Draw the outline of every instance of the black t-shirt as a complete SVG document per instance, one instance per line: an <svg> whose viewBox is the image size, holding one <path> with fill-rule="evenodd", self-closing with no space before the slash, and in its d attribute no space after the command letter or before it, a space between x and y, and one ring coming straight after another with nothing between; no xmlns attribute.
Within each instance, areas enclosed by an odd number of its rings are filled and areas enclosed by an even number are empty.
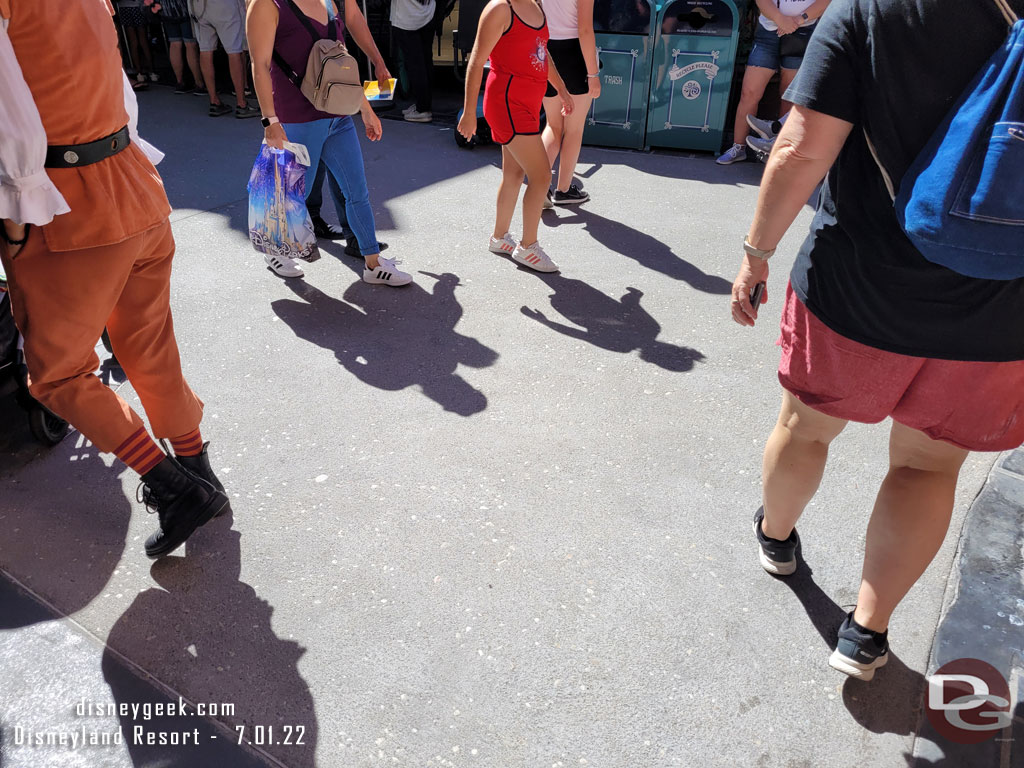
<svg viewBox="0 0 1024 768"><path fill-rule="evenodd" d="M896 185L983 64L1005 40L1009 29L994 0L833 0L814 32L798 75L784 97L790 102L850 122L855 126L823 185L811 231L799 253L791 275L793 289L814 315L839 334L870 346L907 355L955 360L1004 361L1024 359L1024 280L996 281L970 278L924 260L903 232L864 135L865 127L882 161ZM1024 18L1024 0L1009 0L1018 17Z"/></svg>

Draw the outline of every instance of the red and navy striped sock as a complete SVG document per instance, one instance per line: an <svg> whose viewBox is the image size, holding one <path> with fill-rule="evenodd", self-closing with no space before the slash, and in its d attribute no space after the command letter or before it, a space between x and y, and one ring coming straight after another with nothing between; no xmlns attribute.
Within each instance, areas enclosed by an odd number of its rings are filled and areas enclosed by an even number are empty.
<svg viewBox="0 0 1024 768"><path fill-rule="evenodd" d="M113 452L117 457L140 475L145 475L164 459L165 454L144 428L140 427Z"/></svg>
<svg viewBox="0 0 1024 768"><path fill-rule="evenodd" d="M181 436L169 439L176 456L195 456L201 454L203 447L203 440L199 428Z"/></svg>

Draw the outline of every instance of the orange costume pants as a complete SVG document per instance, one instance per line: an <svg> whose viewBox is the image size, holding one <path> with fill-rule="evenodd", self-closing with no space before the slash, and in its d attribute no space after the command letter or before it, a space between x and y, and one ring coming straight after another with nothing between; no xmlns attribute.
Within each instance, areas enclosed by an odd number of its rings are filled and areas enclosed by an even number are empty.
<svg viewBox="0 0 1024 768"><path fill-rule="evenodd" d="M2 249L16 323L24 336L31 394L49 409L71 423L102 452L112 452L144 424L138 413L95 375L100 361L94 350L106 326L114 353L139 397L156 438L176 438L198 428L204 406L183 378L169 303L171 266L175 247L169 221L165 218L160 224L114 245L59 252L49 250L42 230L32 226L27 243L11 259L6 249Z"/></svg>

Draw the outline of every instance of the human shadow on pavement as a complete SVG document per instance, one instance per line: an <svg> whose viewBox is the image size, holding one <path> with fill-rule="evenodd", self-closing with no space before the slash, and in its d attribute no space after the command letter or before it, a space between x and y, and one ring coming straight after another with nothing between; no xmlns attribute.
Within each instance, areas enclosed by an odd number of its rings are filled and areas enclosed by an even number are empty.
<svg viewBox="0 0 1024 768"><path fill-rule="evenodd" d="M154 563L150 575L159 585L139 594L109 632L102 663L104 677L117 704L128 704L129 713L119 719L134 766L167 765L160 758L168 753L165 745L134 743L133 731L141 725L146 733L189 731L196 726L196 710L188 708L190 716L147 721L131 716L131 705L139 703L135 681L122 673L121 653L156 679L187 696L193 704L232 706L234 711L206 712L230 727L232 734L220 733L217 742L237 744L239 727L244 726L243 739L269 752L291 768L313 768L318 732L312 694L297 666L305 651L297 642L278 638L272 628L273 607L259 596L253 587L241 581L241 536L224 518L212 521L188 539L184 556L169 556ZM175 749L176 765L210 765L199 758L210 741L197 747L185 745Z"/></svg>
<svg viewBox="0 0 1024 768"><path fill-rule="evenodd" d="M464 311L454 295L460 279L452 273L436 274L421 272L433 281L432 292L417 283L401 288L378 288L358 281L346 290L341 301L300 280L291 280L284 282L301 300L279 300L272 302L273 310L299 337L332 351L343 366L362 382L384 391L399 391L411 386L418 386L423 394L446 410L464 417L486 410L488 402L484 393L474 387L456 372L460 365L475 368L492 366L499 354L475 339L461 334L454 330Z"/></svg>
<svg viewBox="0 0 1024 768"><path fill-rule="evenodd" d="M634 260L644 267L676 280L685 282L697 290L714 295L727 295L731 293L732 282L722 277L706 273L695 265L677 256L669 246L652 236L623 223L606 218L584 208L577 208L571 216L561 216L549 210L545 212L544 225L555 227L570 224L583 224L585 231L599 243L608 249Z"/></svg>
<svg viewBox="0 0 1024 768"><path fill-rule="evenodd" d="M868 683L849 678L843 685L843 702L850 714L861 726L874 733L892 733L900 735L913 735L917 731L926 685L924 676L906 666L890 649L889 662L877 671L873 680ZM798 567L794 575L778 579L792 590L830 651L834 651L837 645L837 632L847 613L814 582L812 570L803 558L802 553L798 553Z"/></svg>
<svg viewBox="0 0 1024 768"><path fill-rule="evenodd" d="M39 448L40 453L0 474L0 565L31 591L70 616L86 607L104 591L123 556L132 507L125 495L119 475L126 469L118 462L109 468L79 433L72 432L60 445L48 450ZM0 604L0 630L29 626L24 615L6 611Z"/></svg>
<svg viewBox="0 0 1024 768"><path fill-rule="evenodd" d="M696 350L656 340L662 327L640 304L644 292L629 286L620 300L615 300L581 280L565 277L557 273L534 273L553 290L550 299L552 308L577 327L570 326L549 318L540 310L521 307L521 313L555 331L612 352L627 354L637 350L641 359L669 371L684 372L691 370L696 362L704 361L704 355Z"/></svg>

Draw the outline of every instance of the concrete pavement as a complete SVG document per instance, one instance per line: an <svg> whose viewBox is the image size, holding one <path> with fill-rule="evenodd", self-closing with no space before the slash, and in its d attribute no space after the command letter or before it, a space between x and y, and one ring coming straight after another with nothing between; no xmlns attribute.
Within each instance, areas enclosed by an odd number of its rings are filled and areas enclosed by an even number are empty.
<svg viewBox="0 0 1024 768"><path fill-rule="evenodd" d="M789 581L770 578L757 565L749 522L759 498L760 453L778 411L776 324L788 269L811 216L806 208L773 260L769 302L756 329L743 330L729 320L727 295L755 201L760 165L718 167L711 158L584 149L579 173L594 200L577 210L546 212L541 240L563 271L540 277L486 251L498 178L496 149L456 150L450 127L385 122L385 141L364 148L379 233L417 282L404 290L361 284L358 264L329 243L301 282L274 277L247 242L245 183L260 140L259 123L207 118L197 100L160 89L140 94L141 132L168 154L161 168L175 212L174 315L188 380L207 403L204 433L233 500L234 517L206 525L177 555L151 565L141 547L155 523L134 501L136 478L74 434L47 454L28 449L0 456L0 566L109 647L99 666L122 655L174 695L236 706L224 725L276 730L257 751L289 768L379 766L863 766L903 768L912 762L929 656L956 550L954 533L892 621L893 659L871 684L849 682L826 666L837 626L855 599L868 512L886 466L886 426L853 426L837 440L821 491L800 523L807 566ZM952 531L958 531L995 458L975 455L964 468ZM5 740L0 752L3 768L39 764ZM280 744L284 730L302 727L304 744ZM128 751L134 765L149 765L141 751ZM184 757L167 765L213 765ZM128 697L107 680L114 702Z"/></svg>

